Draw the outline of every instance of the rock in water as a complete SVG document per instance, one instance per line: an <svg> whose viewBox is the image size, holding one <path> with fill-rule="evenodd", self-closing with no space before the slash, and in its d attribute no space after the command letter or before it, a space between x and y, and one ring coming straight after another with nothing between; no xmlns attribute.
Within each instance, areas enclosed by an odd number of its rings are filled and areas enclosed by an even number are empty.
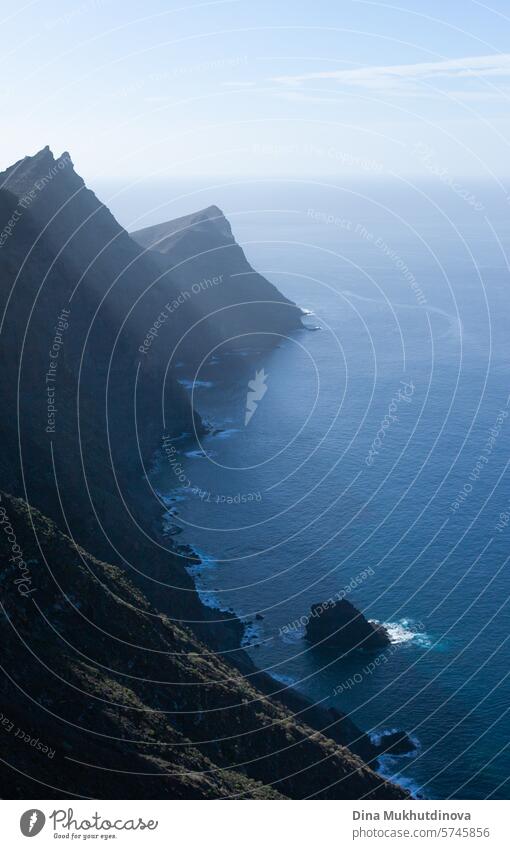
<svg viewBox="0 0 510 849"><path fill-rule="evenodd" d="M305 633L306 639L313 644L342 649L344 654L357 649L381 650L390 644L390 640L387 630L382 626L366 619L364 615L352 604L344 599L337 602L323 602L312 606Z"/></svg>
<svg viewBox="0 0 510 849"><path fill-rule="evenodd" d="M416 751L416 745L406 731L402 730L389 731L382 734L376 744L381 754L400 755L405 755Z"/></svg>

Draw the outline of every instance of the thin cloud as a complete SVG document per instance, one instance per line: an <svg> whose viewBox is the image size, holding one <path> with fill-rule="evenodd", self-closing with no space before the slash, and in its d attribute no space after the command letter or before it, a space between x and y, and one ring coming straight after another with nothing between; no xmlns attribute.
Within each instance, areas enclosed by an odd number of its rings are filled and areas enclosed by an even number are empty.
<svg viewBox="0 0 510 849"><path fill-rule="evenodd" d="M300 85L309 81L333 81L342 85L381 91L389 91L412 92L420 82L439 82L443 80L502 78L510 76L510 53L488 55L402 65L372 66L347 70L324 71L276 77L272 81L289 86Z"/></svg>

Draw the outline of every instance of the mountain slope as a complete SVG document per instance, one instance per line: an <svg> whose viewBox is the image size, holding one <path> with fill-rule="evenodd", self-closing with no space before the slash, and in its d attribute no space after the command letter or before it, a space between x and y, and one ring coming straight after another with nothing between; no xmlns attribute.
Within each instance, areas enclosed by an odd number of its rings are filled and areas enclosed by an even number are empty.
<svg viewBox="0 0 510 849"><path fill-rule="evenodd" d="M12 775L4 760L2 769L4 784L15 795L47 798L47 785L61 794L122 798L140 797L205 798L233 796L253 798L304 797L314 794L321 798L406 798L406 793L378 776L349 751L294 718L280 703L266 696L180 624L157 612L118 568L97 560L59 531L55 524L22 501L0 492L0 584L4 614L0 621L3 650L2 712L8 720L54 752L53 757L20 742L14 729L1 732L7 745L6 761L32 776Z"/></svg>

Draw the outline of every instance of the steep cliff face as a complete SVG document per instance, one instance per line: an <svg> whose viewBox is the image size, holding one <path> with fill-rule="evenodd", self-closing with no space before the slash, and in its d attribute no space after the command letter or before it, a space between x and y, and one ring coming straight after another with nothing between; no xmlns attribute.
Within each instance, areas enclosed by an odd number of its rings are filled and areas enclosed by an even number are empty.
<svg viewBox="0 0 510 849"><path fill-rule="evenodd" d="M126 232L78 176L67 152L56 160L47 147L34 156L24 158L0 174L0 213L7 226L0 248L0 307L4 316L0 336L0 352L11 368L0 375L0 385L9 409L19 409L19 441L15 417L3 418L4 444L9 446L5 481L12 491L27 493L29 498L56 518L60 509L58 496L48 501L48 491L56 489L52 465L64 464L69 482L74 481L70 504L83 523L90 512L89 498L82 495L90 489L107 514L120 489L137 487L139 504L155 498L145 482L145 464L164 438L203 429L200 416L191 409L188 395L175 377L178 360L194 361L219 344L252 346L256 339L272 344L300 325L300 311L249 266L224 217L215 207L158 230L156 241L166 232L162 252L142 249ZM17 484L24 475L26 487L18 491ZM145 231L140 241L155 239Z"/></svg>
<svg viewBox="0 0 510 849"><path fill-rule="evenodd" d="M25 158L0 175L2 220L11 223L0 251L0 306L5 310L0 339L1 353L11 369L0 376L1 388L11 410L19 409L19 452L16 416L2 417L3 435L12 449L10 459L26 477L26 490L34 501L55 516L55 504L47 505L48 492L55 490L52 463L65 465L67 482L74 480L73 503L89 486L107 501L117 493L116 473L123 484L145 478L140 452L145 459L159 446L163 430L173 436L202 425L190 407L189 398L166 365L165 349L150 364L139 354L139 344L154 318L155 306L171 286L171 281L160 279L160 272L77 176L67 153L56 161L47 148L35 156ZM76 514L87 516L87 499L77 506Z"/></svg>
<svg viewBox="0 0 510 849"><path fill-rule="evenodd" d="M0 586L5 614L0 620L3 655L2 713L13 727L0 727L7 750L6 760L18 766L15 775L2 763L4 795L46 798L50 787L53 794L119 798L207 798L222 797L267 798L316 796L320 798L406 798L406 793L378 776L349 751L303 723L200 641L191 630L155 610L120 569L94 558L23 501L0 492ZM38 740L48 751L32 748L30 740Z"/></svg>
<svg viewBox="0 0 510 849"><path fill-rule="evenodd" d="M0 375L0 391L2 399L0 471L2 484L14 494L28 498L94 554L123 566L160 601L167 613L204 622L215 617L203 609L184 566L187 559L161 542L158 531L163 508L157 501L145 474L151 455L160 446L163 433L172 436L201 427L200 417L191 409L189 397L170 370L162 381L166 366L165 349L149 362L137 351L149 321L153 321L154 305L130 308L160 274L82 182L68 161L62 169L47 150L10 168L0 179L8 188L0 189L1 240L0 245L0 354L3 365ZM225 624L212 630L227 644L238 639L241 627L232 616Z"/></svg>
<svg viewBox="0 0 510 849"><path fill-rule="evenodd" d="M181 302L179 307L184 324L176 355L199 362L212 350L216 354L226 350L247 349L262 349L273 346L302 326L300 309L250 266L241 247L236 242L229 223L219 207L211 206L194 214L131 233L132 237L153 256L157 255L161 269L169 272L179 286Z"/></svg>

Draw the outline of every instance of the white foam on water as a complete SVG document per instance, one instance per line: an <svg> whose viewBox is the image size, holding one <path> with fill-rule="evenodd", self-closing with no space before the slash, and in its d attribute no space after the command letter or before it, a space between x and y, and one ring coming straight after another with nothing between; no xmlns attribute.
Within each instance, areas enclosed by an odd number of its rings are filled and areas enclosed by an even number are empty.
<svg viewBox="0 0 510 849"><path fill-rule="evenodd" d="M197 595L204 606L218 611L222 613L227 613L231 612L229 608L223 604L222 604L217 595L212 591L201 589L197 583L196 585Z"/></svg>
<svg viewBox="0 0 510 849"><path fill-rule="evenodd" d="M183 378L178 381L184 388L192 390L194 388L212 388L215 384L211 381L197 380L199 379L192 380L185 378Z"/></svg>
<svg viewBox="0 0 510 849"><path fill-rule="evenodd" d="M287 687L294 687L297 683L297 679L287 675L271 672L271 677L280 683L285 685Z"/></svg>
<svg viewBox="0 0 510 849"><path fill-rule="evenodd" d="M213 558L197 549L194 549L195 554L199 561L198 563L194 563L186 567L186 571L193 579L195 584L195 588L200 600L205 606L223 613L231 612L230 608L221 600L219 595L214 591L201 585L200 579L204 572L212 570L217 567L217 561Z"/></svg>
<svg viewBox="0 0 510 849"><path fill-rule="evenodd" d="M411 778L398 772L398 758L395 756L385 755L378 758L379 765L376 772L383 777L397 784L410 792L413 798L418 799L423 799L427 798L424 793L419 784Z"/></svg>
<svg viewBox="0 0 510 849"><path fill-rule="evenodd" d="M430 636L421 628L419 624L408 618L404 618L393 622L387 622L381 623L376 620L370 620L377 624L381 624L387 631L389 635L391 643L396 645L409 643L424 648L430 647L432 643Z"/></svg>
<svg viewBox="0 0 510 849"><path fill-rule="evenodd" d="M241 643L241 647L250 647L252 644L261 642L262 638L262 624L258 621L253 621L245 624L245 628Z"/></svg>
<svg viewBox="0 0 510 849"><path fill-rule="evenodd" d="M368 735L375 746L384 745L384 738L397 733L402 733L403 729L400 727L392 727L394 728L389 728L373 731ZM397 755L395 754L387 755L387 757L398 758L408 757L414 757L421 747L421 743L417 737L409 733L409 738L413 744L414 749L410 752ZM385 755L381 757L386 757Z"/></svg>
<svg viewBox="0 0 510 849"><path fill-rule="evenodd" d="M216 456L214 452L205 452L203 449L197 448L184 452L184 457L192 459L205 459Z"/></svg>
<svg viewBox="0 0 510 849"><path fill-rule="evenodd" d="M217 567L217 561L212 557L202 552L198 549L194 548L194 552L199 561L185 568L192 577L200 577L204 571L209 571Z"/></svg>
<svg viewBox="0 0 510 849"><path fill-rule="evenodd" d="M409 735L415 747L413 751L399 755L393 754L388 754L382 755L377 758L379 765L376 772L383 777L392 781L410 792L413 798L422 799L426 797L423 791L418 783L410 777L399 772L399 768L403 759L412 760L420 750L421 746L420 741L414 735ZM376 745L384 744L384 737L402 730L401 728L391 728L371 732L369 736L372 742Z"/></svg>
<svg viewBox="0 0 510 849"><path fill-rule="evenodd" d="M229 438L240 431L238 428L228 428L226 429L220 430L216 433L211 436L211 438L218 439L222 439L224 440Z"/></svg>

